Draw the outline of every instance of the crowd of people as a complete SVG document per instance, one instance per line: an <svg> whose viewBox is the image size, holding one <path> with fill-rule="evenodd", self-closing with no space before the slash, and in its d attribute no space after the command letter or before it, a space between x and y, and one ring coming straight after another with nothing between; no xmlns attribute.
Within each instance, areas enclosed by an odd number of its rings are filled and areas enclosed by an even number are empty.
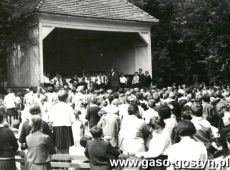
<svg viewBox="0 0 230 170"><path fill-rule="evenodd" d="M152 84L150 76L147 71L144 75L141 69L133 76L131 88L124 85L126 83L124 75L119 76L112 68L110 75L107 78L106 86L95 87L86 85L84 80L80 81L57 77L36 88L27 89L27 93L23 95L8 88L8 94L1 97L0 104L0 170L16 170L14 156L17 150L27 150L28 170L51 170L50 155L55 153L64 154L69 154L69 148L73 145L77 147L85 147L85 155L89 158L91 170L107 170L119 167L111 167L110 159L118 159L159 160L163 161L167 160L173 163L177 161L199 161L204 162L208 160L228 160L230 152L230 87L226 85L216 86L207 86L203 84L198 84L191 86L173 84L172 86L164 88L158 88ZM148 169L174 169L173 164L169 167L163 166L149 166ZM197 166L179 167L186 169L205 169L196 165ZM134 167L140 169L143 167Z"/></svg>
<svg viewBox="0 0 230 170"><path fill-rule="evenodd" d="M57 74L56 76L52 77L48 74L44 75L43 80L44 78L45 86L52 86L52 87L56 86L60 86L67 85L70 87L78 85L81 85L88 89L95 89L97 90L101 88L106 89L112 88L112 89L116 91L120 88L137 87L142 87L149 88L152 82L152 79L148 71L144 71L146 72L144 74L142 69L140 69L132 75L124 75L123 73L119 73L117 72L112 68L109 73L102 72L96 73L87 73L77 74L71 77L62 77L61 75Z"/></svg>

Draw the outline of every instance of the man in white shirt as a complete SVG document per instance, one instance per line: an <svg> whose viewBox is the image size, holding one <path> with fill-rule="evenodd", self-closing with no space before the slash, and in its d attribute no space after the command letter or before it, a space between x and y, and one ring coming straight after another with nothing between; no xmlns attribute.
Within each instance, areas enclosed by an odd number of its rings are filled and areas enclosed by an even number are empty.
<svg viewBox="0 0 230 170"><path fill-rule="evenodd" d="M6 110L7 116L7 120L10 126L11 126L11 124L13 120L14 119L15 119L17 115L16 114L16 108L15 110L16 104L16 97L14 93L13 93L11 89L8 89L8 94L5 96L4 101L4 105Z"/></svg>
<svg viewBox="0 0 230 170"><path fill-rule="evenodd" d="M149 100L148 103L148 108L149 106L148 110L147 110L143 112L143 116L142 116L146 123L147 124L149 124L151 119L154 117L159 117L158 113L153 109L155 106L155 101L153 100Z"/></svg>
<svg viewBox="0 0 230 170"><path fill-rule="evenodd" d="M177 131L181 139L181 141L180 142L175 144L169 149L168 154L168 160L169 160L171 164L172 165L166 169L170 170L174 170L174 168L181 169L194 169L192 170L200 169L204 169L206 164L205 164L208 158L207 153L207 151L203 143L197 141L192 138L194 137L192 137L196 132L195 126L190 121L184 120L180 121L177 127Z"/></svg>
<svg viewBox="0 0 230 170"><path fill-rule="evenodd" d="M120 79L119 77L120 86L121 88L125 88L127 84L127 78L123 75L125 74L121 74Z"/></svg>

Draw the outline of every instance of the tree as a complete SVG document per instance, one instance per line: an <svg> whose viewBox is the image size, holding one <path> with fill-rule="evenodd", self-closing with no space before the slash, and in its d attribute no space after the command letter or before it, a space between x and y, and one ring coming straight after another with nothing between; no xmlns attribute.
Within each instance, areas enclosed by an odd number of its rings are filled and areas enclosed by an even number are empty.
<svg viewBox="0 0 230 170"><path fill-rule="evenodd" d="M154 58L157 58L158 71L157 72L158 77L163 77L166 83L171 83L172 81L181 83L185 81L190 82L193 74L199 75L201 81L213 82L221 80L224 81L229 80L230 68L230 49L229 45L230 35L230 0L188 0L184 1L178 0L146 0L140 1L136 0L132 0L132 2L160 20L159 24L153 28L152 32L153 44L153 52Z"/></svg>
<svg viewBox="0 0 230 170"><path fill-rule="evenodd" d="M6 78L7 74L7 51L8 47L12 45L12 43L16 40L19 35L18 36L18 31L21 27L22 24L23 26L23 19L18 16L20 15L17 15L17 11L20 6L26 0L1 0L0 3L0 83L3 84Z"/></svg>

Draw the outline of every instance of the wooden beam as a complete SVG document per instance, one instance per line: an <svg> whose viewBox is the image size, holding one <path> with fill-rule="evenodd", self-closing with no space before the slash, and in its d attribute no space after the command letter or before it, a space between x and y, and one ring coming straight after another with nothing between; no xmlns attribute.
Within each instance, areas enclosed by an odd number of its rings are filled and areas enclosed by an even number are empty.
<svg viewBox="0 0 230 170"><path fill-rule="evenodd" d="M139 35L144 42L148 45L151 43L149 32L138 32Z"/></svg>
<svg viewBox="0 0 230 170"><path fill-rule="evenodd" d="M41 32L42 36L42 40L44 40L55 28L56 27L48 26L42 26L42 31Z"/></svg>
<svg viewBox="0 0 230 170"><path fill-rule="evenodd" d="M61 154L55 154L51 156L51 159L54 160L77 160L84 161L88 160L84 155L80 156L81 155L75 155Z"/></svg>

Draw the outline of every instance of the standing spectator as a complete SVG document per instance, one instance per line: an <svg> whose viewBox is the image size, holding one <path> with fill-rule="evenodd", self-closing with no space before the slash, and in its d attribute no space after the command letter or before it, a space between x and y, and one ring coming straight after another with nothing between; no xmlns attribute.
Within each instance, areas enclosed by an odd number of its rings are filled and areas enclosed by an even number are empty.
<svg viewBox="0 0 230 170"><path fill-rule="evenodd" d="M145 82L144 80L145 84L144 82L144 87L149 88L151 86L152 80L152 79L148 71L145 71Z"/></svg>
<svg viewBox="0 0 230 170"><path fill-rule="evenodd" d="M146 150L145 144L145 140L150 134L151 133L147 125L143 120L139 118L140 116L139 110L137 105L135 104L130 104L128 110L128 116L124 117L121 128L120 135L121 136L120 141L120 145L122 148L124 153L129 153L133 154L139 152L145 152Z"/></svg>
<svg viewBox="0 0 230 170"><path fill-rule="evenodd" d="M6 110L7 116L7 120L10 126L11 126L12 122L12 120L16 118L16 97L14 93L13 93L11 89L8 89L8 94L5 96L4 101L4 105Z"/></svg>
<svg viewBox="0 0 230 170"><path fill-rule="evenodd" d="M158 117L154 117L151 121L150 125L153 130L152 133L152 138L149 143L148 150L147 152L143 152L139 153L136 154L137 157L143 157L152 160L152 159L159 160L161 159L162 161L166 159L167 157L167 152L168 150L171 146L171 139L167 132L167 131L164 130L165 124L163 120ZM166 167L159 167L151 166L147 169L150 170L166 170Z"/></svg>
<svg viewBox="0 0 230 170"><path fill-rule="evenodd" d="M30 134L26 137L26 141L28 148L27 158L28 162L28 170L51 170L50 157L50 155L55 153L54 145L53 144L52 140L49 136L42 133L41 130L43 121L39 115L36 115L31 118L32 123L32 129Z"/></svg>
<svg viewBox="0 0 230 170"><path fill-rule="evenodd" d="M169 136L172 136L173 132L173 129L177 126L177 122L175 117L172 115L171 110L169 106L165 104L164 104L160 106L158 110L158 114L160 118L164 120L165 124L165 130L168 131Z"/></svg>
<svg viewBox="0 0 230 170"><path fill-rule="evenodd" d="M36 91L34 88L30 88L29 90L28 88L26 95L25 93L24 100L23 101L26 109L30 107L30 105L34 102L33 99L34 99L33 94L37 92Z"/></svg>
<svg viewBox="0 0 230 170"><path fill-rule="evenodd" d="M90 105L89 106L87 110L87 113L86 118L89 122L89 128L93 128L91 127L96 126L100 119L100 117L98 113L100 109L101 108L97 105L97 101L96 97L93 96L91 99Z"/></svg>
<svg viewBox="0 0 230 170"><path fill-rule="evenodd" d="M137 72L135 72L132 80L132 85L135 89L135 87L139 87L140 82L139 81L139 76Z"/></svg>
<svg viewBox="0 0 230 170"><path fill-rule="evenodd" d="M120 126L120 122L119 117L118 115L114 113L110 113L103 110L99 111L102 112L102 116L100 120L97 125L99 127L103 129L103 133L104 137L108 137L110 140L111 145L115 147L116 146L118 146L118 134Z"/></svg>
<svg viewBox="0 0 230 170"><path fill-rule="evenodd" d="M181 139L180 142L173 145L172 146L169 150L168 155L168 160L171 161L172 165L172 166L168 168L169 170L174 169L173 167L173 163L175 163L177 161L186 161L190 162L195 160L196 161L202 161L203 163L208 160L207 151L203 143L197 141L193 139L193 135L196 133L196 129L194 125L189 121L185 120L181 120L183 121L180 121L176 129L176 131L179 135ZM174 168L184 169L182 168L189 169L202 169L205 167L196 167L192 166L194 167L176 167Z"/></svg>
<svg viewBox="0 0 230 170"><path fill-rule="evenodd" d="M144 87L145 83L145 76L142 70L143 69L139 69L138 75L139 77L139 82L140 88Z"/></svg>
<svg viewBox="0 0 230 170"><path fill-rule="evenodd" d="M214 112L213 107L210 102L210 95L206 93L206 95L205 93L202 97L203 104L202 102L203 111L202 109L203 115L203 117L209 121L211 124L214 120L213 121Z"/></svg>
<svg viewBox="0 0 230 170"><path fill-rule="evenodd" d="M108 80L108 76L107 78L106 74L102 74L101 77L101 82L102 88L105 88L107 86Z"/></svg>
<svg viewBox="0 0 230 170"><path fill-rule="evenodd" d="M118 75L113 68L111 69L110 80L109 78L110 82L110 86L115 92L118 88L119 82L119 76Z"/></svg>
<svg viewBox="0 0 230 170"><path fill-rule="evenodd" d="M114 149L109 142L103 141L102 136L103 133L101 128L100 128L96 126L91 129L91 133L94 139L93 140L89 140L87 143L85 151L85 155L89 158L90 164L90 169L93 170L112 170L112 168L110 165L110 159L115 159L118 157L119 153L119 152Z"/></svg>
<svg viewBox="0 0 230 170"><path fill-rule="evenodd" d="M74 143L73 139L72 128L71 129L72 124L75 120L75 117L74 112L72 108L69 104L66 103L68 97L68 93L64 90L60 90L58 93L58 98L59 102L53 106L53 107L50 113L50 121L53 127L53 136L55 144L58 150L57 152L63 154L69 154L69 147L73 145Z"/></svg>
<svg viewBox="0 0 230 170"><path fill-rule="evenodd" d="M17 140L14 135L14 134L9 128L5 127L4 126L3 114L4 113L0 112L0 149L0 170L16 170L15 158L14 157L16 152L18 148L18 145Z"/></svg>
<svg viewBox="0 0 230 170"><path fill-rule="evenodd" d="M194 138L198 141L203 143L206 147L208 151L212 148L211 145L213 141L214 135L213 133L211 124L203 117L202 108L201 104L197 103L193 103L191 106L192 115L192 119L191 121L194 125L196 129L196 133L194 134Z"/></svg>
<svg viewBox="0 0 230 170"><path fill-rule="evenodd" d="M151 119L155 117L158 117L159 116L157 112L157 111L154 110L155 104L156 104L155 100L152 99L148 101L148 110L144 111L142 116L146 123L147 124L149 124Z"/></svg>
<svg viewBox="0 0 230 170"><path fill-rule="evenodd" d="M75 110L75 120L73 124L72 125L72 129L74 141L74 144L77 148L80 144L80 138L84 136L85 133L84 132L85 126L84 128L84 123L81 121L79 115L80 117L81 111L79 110Z"/></svg>
<svg viewBox="0 0 230 170"><path fill-rule="evenodd" d="M18 93L20 92L16 93L15 98L15 104L16 108L15 106L16 114L16 118L21 121L21 113L22 105L22 101L20 97L20 93Z"/></svg>
<svg viewBox="0 0 230 170"><path fill-rule="evenodd" d="M31 105L29 109L30 114L29 119L26 120L22 125L21 130L20 128L19 139L20 144L21 142L21 147L22 149L26 149L27 145L26 147L26 137L30 134L32 127L31 121L31 117L34 115L38 115L41 116L41 109L38 103L35 103ZM47 122L43 121L42 120L41 131L41 132L47 135L51 136L51 131L49 126Z"/></svg>

